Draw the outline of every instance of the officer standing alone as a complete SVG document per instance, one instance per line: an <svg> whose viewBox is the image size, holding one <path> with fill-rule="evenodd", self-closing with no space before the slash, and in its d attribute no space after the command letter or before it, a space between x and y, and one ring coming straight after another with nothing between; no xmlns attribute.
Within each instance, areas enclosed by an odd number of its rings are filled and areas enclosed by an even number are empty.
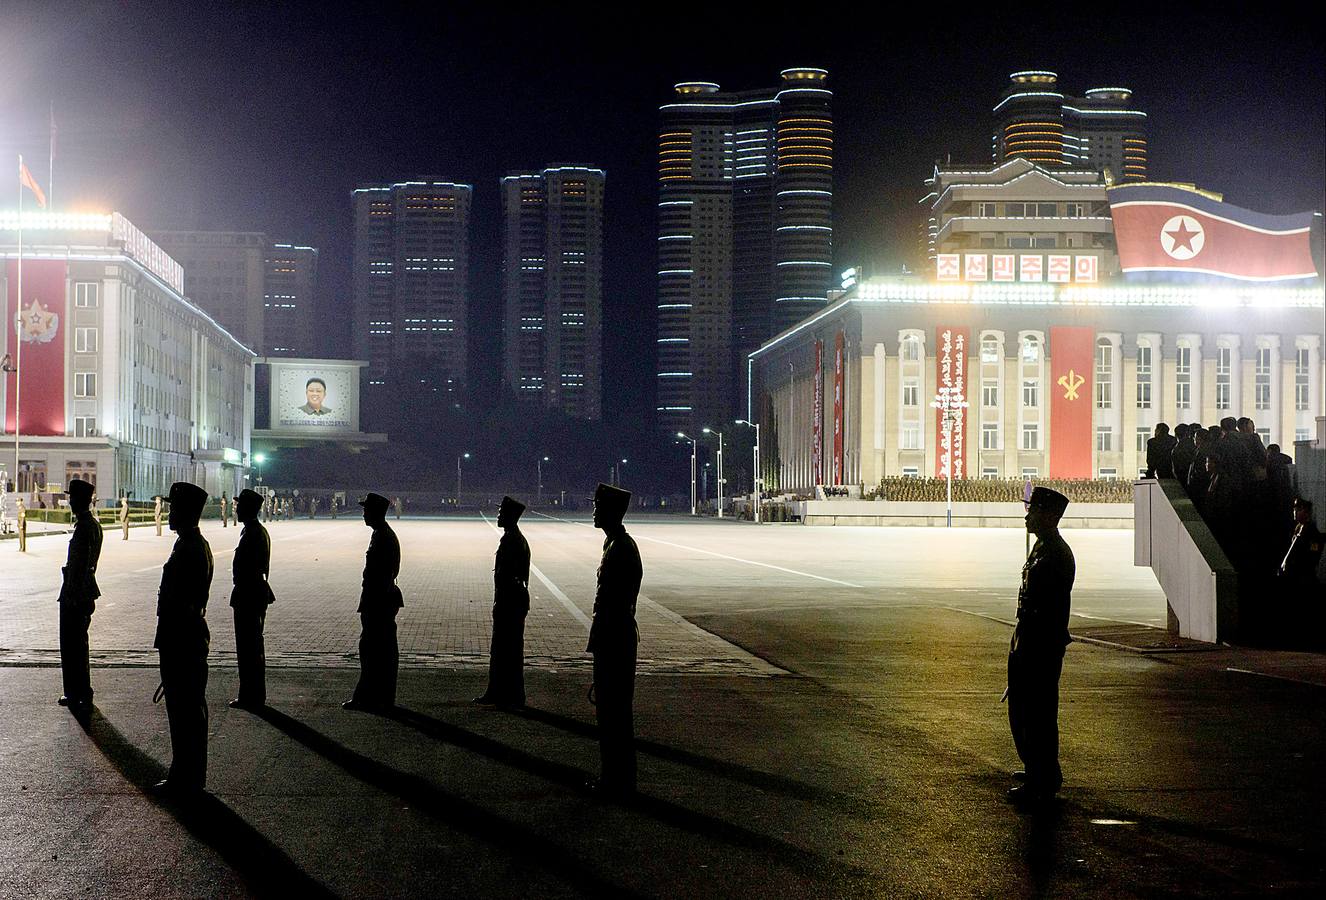
<svg viewBox="0 0 1326 900"><path fill-rule="evenodd" d="M261 709L266 705L264 627L267 607L275 599L268 583L270 563L270 538L265 528L257 518L264 499L255 492L246 488L235 499L236 514L243 527L233 558L233 588L230 602L233 612L240 687L237 698L227 704L233 708Z"/></svg>
<svg viewBox="0 0 1326 900"><path fill-rule="evenodd" d="M100 595L95 576L103 541L102 529L90 510L94 492L93 484L75 478L70 482L67 493L70 508L75 517L75 524L69 547L60 595L59 638L64 691L57 703L75 709L91 706L93 695L90 679L88 631L96 600Z"/></svg>
<svg viewBox="0 0 1326 900"><path fill-rule="evenodd" d="M1039 486L1032 490L1025 527L1038 538L1023 568L1015 628L1009 653L1007 692L1009 722L1017 752L1025 768L1014 775L1025 783L1008 791L1008 799L1021 805L1039 803L1052 799L1064 781L1058 760L1058 689L1065 649L1070 641L1068 624L1075 571L1074 556L1059 532L1058 525L1069 500L1058 492Z"/></svg>
<svg viewBox="0 0 1326 900"><path fill-rule="evenodd" d="M374 530L366 555L359 611L362 627L359 645L361 676L351 699L342 704L343 709L372 711L390 709L395 705L399 655L395 617L403 604L401 592L395 583L400 567L400 547L397 537L386 521L389 499L370 492L360 503L365 523Z"/></svg>
<svg viewBox="0 0 1326 900"><path fill-rule="evenodd" d="M475 702L517 708L525 706L525 693L523 683L523 639L525 623L529 608L529 592L530 548L519 527L519 518L526 509L525 505L505 495L499 507L497 525L504 530L495 556L493 621L488 688Z"/></svg>
<svg viewBox="0 0 1326 900"><path fill-rule="evenodd" d="M636 786L636 760L633 739L633 695L639 637L635 614L642 573L642 564L637 546L625 529L623 521L631 497L631 493L600 482L594 496L593 525L605 532L601 562L598 568L594 612L587 649L593 656L593 693L599 730L601 760L600 777L588 787L599 794L622 795L633 793Z"/></svg>
<svg viewBox="0 0 1326 900"><path fill-rule="evenodd" d="M202 792L206 777L208 712L205 697L208 674L207 657L211 641L205 615L213 572L213 559L209 544L200 533L199 522L208 494L192 483L179 482L172 484L168 499L170 506L168 526L178 536L163 570L157 611L158 624L154 646L159 651L162 689L164 693L172 746L172 760L167 778L155 786L158 791L186 794Z"/></svg>

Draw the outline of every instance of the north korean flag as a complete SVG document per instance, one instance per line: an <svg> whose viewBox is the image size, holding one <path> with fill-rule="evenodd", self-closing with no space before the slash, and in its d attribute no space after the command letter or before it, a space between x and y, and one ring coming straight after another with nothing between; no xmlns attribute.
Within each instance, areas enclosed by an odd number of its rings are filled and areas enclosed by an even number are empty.
<svg viewBox="0 0 1326 900"><path fill-rule="evenodd" d="M1318 274L1311 252L1311 230L1316 213L1276 216L1258 213L1219 201L1195 191L1166 185L1141 184L1110 188L1108 194L1122 271L1129 277L1147 280L1170 280L1201 275L1243 281L1268 282L1315 278Z"/></svg>

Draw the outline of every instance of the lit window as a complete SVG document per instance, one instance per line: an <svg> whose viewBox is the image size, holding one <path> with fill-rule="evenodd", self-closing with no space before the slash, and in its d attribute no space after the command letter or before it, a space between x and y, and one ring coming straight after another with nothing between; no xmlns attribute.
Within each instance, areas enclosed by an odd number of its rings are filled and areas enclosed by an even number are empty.
<svg viewBox="0 0 1326 900"><path fill-rule="evenodd" d="M1096 409L1112 409L1112 382L1113 360L1113 345L1107 340L1100 340L1097 344L1095 382Z"/></svg>
<svg viewBox="0 0 1326 900"><path fill-rule="evenodd" d="M1139 342L1137 350L1137 376L1136 403L1138 409L1150 409L1152 405L1152 349L1149 343Z"/></svg>

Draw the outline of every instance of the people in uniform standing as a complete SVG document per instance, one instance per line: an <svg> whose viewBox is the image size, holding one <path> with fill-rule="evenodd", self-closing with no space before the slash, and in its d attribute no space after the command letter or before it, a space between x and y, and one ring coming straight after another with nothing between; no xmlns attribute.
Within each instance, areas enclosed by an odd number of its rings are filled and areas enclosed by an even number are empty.
<svg viewBox="0 0 1326 900"><path fill-rule="evenodd" d="M265 528L257 518L264 499L255 492L246 488L235 499L236 514L243 527L233 558L233 588L230 602L233 612L239 680L238 697L228 702L231 708L261 709L266 705L264 627L267 608L275 599L268 582L270 564L270 538Z"/></svg>
<svg viewBox="0 0 1326 900"><path fill-rule="evenodd" d="M1007 694L1009 722L1017 752L1025 768L1014 775L1025 783L1008 791L1009 800L1021 804L1033 804L1052 799L1064 781L1058 759L1058 689L1065 649L1070 641L1068 623L1075 570L1074 556L1057 528L1068 502L1064 495L1039 485L1031 493L1025 527L1038 537L1023 567L1018 601L1017 618L1009 652Z"/></svg>
<svg viewBox="0 0 1326 900"><path fill-rule="evenodd" d="M393 708L395 704L399 655L395 617L403 604L402 594L395 582L400 569L400 548L398 540L385 518L390 503L387 498L375 493L370 493L359 503L363 509L364 522L374 531L366 554L359 611L362 627L359 645L361 675L352 698L341 705L344 709L373 711Z"/></svg>
<svg viewBox="0 0 1326 900"><path fill-rule="evenodd" d="M213 573L213 560L210 548L198 526L208 494L192 483L179 482L172 484L168 499L170 506L168 525L178 535L169 558L164 565L157 609L158 623L154 645L160 654L161 689L164 694L172 747L172 760L167 778L156 785L156 790L184 794L200 792L204 787L206 775L208 712L205 697L210 636L205 614Z"/></svg>
<svg viewBox="0 0 1326 900"><path fill-rule="evenodd" d="M90 510L95 488L88 482L76 478L70 482L67 491L69 506L75 517L75 525L69 545L66 566L62 569L63 581L59 597L59 634L63 692L57 703L75 710L91 706L93 695L90 679L88 628L100 591L95 577L103 540L102 528Z"/></svg>
<svg viewBox="0 0 1326 900"><path fill-rule="evenodd" d="M601 765L599 778L588 785L596 793L616 795L633 793L637 784L632 711L639 634L635 616L637 600L642 577L642 564L637 546L625 529L623 520L629 506L630 492L600 482L594 496L593 525L605 533L594 604L594 613L587 649L593 656L593 685L591 689L599 730Z"/></svg>
<svg viewBox="0 0 1326 900"><path fill-rule="evenodd" d="M229 502L227 494L224 491L220 501L221 519L223 527L228 527L229 521Z"/></svg>
<svg viewBox="0 0 1326 900"><path fill-rule="evenodd" d="M526 704L523 680L523 639L525 623L530 604L528 587L530 564L530 551L528 543L519 528L519 519L527 506L505 495L498 509L497 525L504 530L495 557L493 623L488 687L474 702L505 707L522 707Z"/></svg>

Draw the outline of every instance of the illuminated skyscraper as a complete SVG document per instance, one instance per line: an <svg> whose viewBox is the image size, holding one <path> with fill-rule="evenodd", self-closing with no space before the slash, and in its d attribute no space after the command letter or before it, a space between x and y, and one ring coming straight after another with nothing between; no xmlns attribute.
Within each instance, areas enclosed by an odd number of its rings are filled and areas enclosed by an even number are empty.
<svg viewBox="0 0 1326 900"><path fill-rule="evenodd" d="M1055 167L1101 171L1109 169L1116 183L1147 180L1147 114L1134 107L1131 90L1121 87L1088 88L1083 98L1067 96L1059 89L1057 73L1035 70L1011 73L1009 84L993 109L995 130L992 136L992 156L996 164L1018 156L1046 168Z"/></svg>
<svg viewBox="0 0 1326 900"><path fill-rule="evenodd" d="M826 70L811 68L784 69L778 89L724 94L714 82L688 82L676 85L676 100L660 107L659 168L657 413L660 425L671 432L729 420L744 407L746 355L774 335L825 305L831 278L833 126Z"/></svg>
<svg viewBox="0 0 1326 900"><path fill-rule="evenodd" d="M503 375L505 384L525 399L533 398L580 418L597 419L601 417L601 319L604 171L580 166L554 166L537 173L517 173L501 180L504 229L503 287L505 341Z"/></svg>
<svg viewBox="0 0 1326 900"><path fill-rule="evenodd" d="M467 379L466 322L468 300L469 222L473 186L430 179L360 187L352 193L354 211L353 294L353 340L355 356L368 361L365 403L371 404L374 393L406 377L458 399Z"/></svg>
<svg viewBox="0 0 1326 900"><path fill-rule="evenodd" d="M263 354L267 356L314 357L321 355L321 349L317 340L313 304L317 273L318 253L317 248L281 243L269 244L266 256L264 307L264 341Z"/></svg>

